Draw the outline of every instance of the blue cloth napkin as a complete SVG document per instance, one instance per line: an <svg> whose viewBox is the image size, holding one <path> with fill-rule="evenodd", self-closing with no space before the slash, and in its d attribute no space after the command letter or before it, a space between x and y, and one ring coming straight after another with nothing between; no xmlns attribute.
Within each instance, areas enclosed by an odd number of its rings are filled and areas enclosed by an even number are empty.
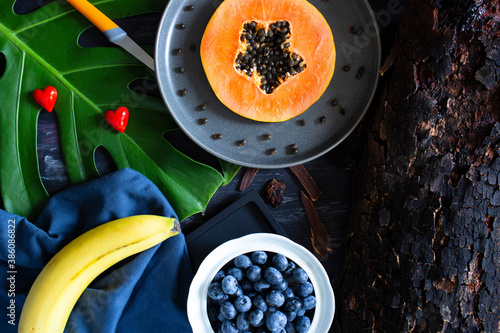
<svg viewBox="0 0 500 333"><path fill-rule="evenodd" d="M177 218L174 211L164 196L155 185L141 174L131 169L123 169L87 183L72 187L53 196L34 223L0 209L0 254L1 288L0 332L17 332L21 310L30 287L41 270L54 254L70 241L91 228L114 219L141 214L151 214ZM81 296L71 314L65 332L70 333L153 332L173 332L177 333L192 332L186 313L187 294L193 275L183 234L179 234L150 249L117 264L93 281ZM10 257L14 262L9 262L9 249L15 249L14 257L10 252Z"/></svg>

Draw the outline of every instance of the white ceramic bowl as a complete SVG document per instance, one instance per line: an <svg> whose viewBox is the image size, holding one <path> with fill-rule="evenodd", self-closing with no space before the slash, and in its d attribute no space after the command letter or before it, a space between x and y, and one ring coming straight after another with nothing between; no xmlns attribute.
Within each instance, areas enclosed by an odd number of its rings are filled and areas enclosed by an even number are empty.
<svg viewBox="0 0 500 333"><path fill-rule="evenodd" d="M334 294L327 274L322 265L309 250L285 237L279 235L267 233L255 233L225 242L212 251L203 261L194 277L190 287L187 303L188 318L194 333L209 333L213 332L207 313L207 298L208 288L215 274L227 263L238 255L259 250L270 252L281 253L293 261L307 272L314 289L317 303L309 332L314 333L328 333L332 323L335 310L335 303Z"/></svg>

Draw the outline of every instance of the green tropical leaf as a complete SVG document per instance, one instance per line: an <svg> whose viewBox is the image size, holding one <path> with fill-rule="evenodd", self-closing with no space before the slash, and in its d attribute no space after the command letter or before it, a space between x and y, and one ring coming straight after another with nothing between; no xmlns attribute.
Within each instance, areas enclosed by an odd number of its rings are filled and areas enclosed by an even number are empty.
<svg viewBox="0 0 500 333"><path fill-rule="evenodd" d="M51 85L58 90L58 98L54 111L58 121L66 170L71 184L76 184L99 177L95 162L95 150L101 146L107 149L119 169L130 167L142 173L157 185L175 209L181 220L197 212L203 211L218 187L229 182L239 170L238 166L222 161L222 174L214 168L197 162L180 153L164 139L163 133L177 128L160 98L137 93L128 88L131 81L142 78L154 79L154 74L122 49L106 47L83 48L77 44L78 36L92 25L66 1L54 1L28 14L18 16L13 10L14 1L0 1L0 52L5 58L5 70L0 79L0 188L4 206L7 211L33 219L50 198L40 178L37 154L37 123L39 112L46 112L32 98L33 91ZM150 12L162 12L166 5L166 1L107 0L91 2L113 20ZM124 134L111 129L104 119L104 113L120 106L126 106L130 112L129 124ZM152 54L153 46L144 48Z"/></svg>

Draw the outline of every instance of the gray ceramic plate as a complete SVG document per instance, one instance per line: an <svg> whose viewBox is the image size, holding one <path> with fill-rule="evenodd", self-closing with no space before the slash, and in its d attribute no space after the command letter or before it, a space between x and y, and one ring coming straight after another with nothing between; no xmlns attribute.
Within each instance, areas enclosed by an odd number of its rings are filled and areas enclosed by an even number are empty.
<svg viewBox="0 0 500 333"><path fill-rule="evenodd" d="M335 72L331 83L321 98L303 114L287 121L278 123L266 123L250 120L233 113L219 101L213 92L204 73L199 53L199 48L206 25L221 2L217 0L170 0L163 15L157 35L155 57L157 78L163 98L174 119L185 133L201 147L219 158L239 165L257 168L281 168L304 163L318 157L332 149L351 133L366 112L376 88L380 63L380 41L375 18L366 0L311 0L312 4L318 8L330 25L336 46L337 56ZM218 140L213 139L213 134L221 134L222 138ZM269 134L271 138L266 140L264 134ZM246 144L238 145L244 138ZM274 154L269 153L271 149L276 149ZM333 100L337 102L336 106L331 105ZM202 124L202 118L206 118L206 123Z"/></svg>

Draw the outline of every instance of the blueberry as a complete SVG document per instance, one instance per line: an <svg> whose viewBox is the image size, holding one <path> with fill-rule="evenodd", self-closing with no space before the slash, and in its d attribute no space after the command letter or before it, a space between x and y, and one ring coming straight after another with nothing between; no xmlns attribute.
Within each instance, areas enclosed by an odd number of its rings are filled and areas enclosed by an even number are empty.
<svg viewBox="0 0 500 333"><path fill-rule="evenodd" d="M239 333L239 330L234 323L229 320L227 320L222 323L221 328L222 333Z"/></svg>
<svg viewBox="0 0 500 333"><path fill-rule="evenodd" d="M236 319L236 324L237 328L241 330L245 330L249 328L250 324L248 320L248 313L246 312L238 314L238 315Z"/></svg>
<svg viewBox="0 0 500 333"><path fill-rule="evenodd" d="M258 309L255 309L249 313L248 318L250 325L254 327L259 327L263 325L264 325L264 312Z"/></svg>
<svg viewBox="0 0 500 333"><path fill-rule="evenodd" d="M242 288L240 288L242 287L238 285L237 290L232 296L236 297L244 295L244 292Z"/></svg>
<svg viewBox="0 0 500 333"><path fill-rule="evenodd" d="M228 295L224 293L224 295L221 299L216 301L218 305L222 305L221 304L229 299L229 295Z"/></svg>
<svg viewBox="0 0 500 333"><path fill-rule="evenodd" d="M284 271L288 266L288 259L282 254L276 254L272 259L273 266L277 268L280 271Z"/></svg>
<svg viewBox="0 0 500 333"><path fill-rule="evenodd" d="M210 284L208 288L208 296L212 299L217 301L222 299L223 298L225 294L221 286L221 283L219 282L214 282Z"/></svg>
<svg viewBox="0 0 500 333"><path fill-rule="evenodd" d="M286 326L287 322L287 319L285 314L280 311L277 311L272 314L266 318L266 326L269 330L274 332L282 329Z"/></svg>
<svg viewBox="0 0 500 333"><path fill-rule="evenodd" d="M313 309L316 305L316 300L315 296L311 295L303 299L303 305L304 309L308 310Z"/></svg>
<svg viewBox="0 0 500 333"><path fill-rule="evenodd" d="M310 325L310 319L306 316L300 316L295 319L295 324L296 332L299 333L305 333L309 331Z"/></svg>
<svg viewBox="0 0 500 333"><path fill-rule="evenodd" d="M288 265L286 269L285 269L283 273L289 275L290 273L291 275L293 271L296 267L296 264L292 261L288 261Z"/></svg>
<svg viewBox="0 0 500 333"><path fill-rule="evenodd" d="M289 286L287 289L286 289L282 292L286 299L288 298L292 298L296 296L295 295L293 291Z"/></svg>
<svg viewBox="0 0 500 333"><path fill-rule="evenodd" d="M302 268L298 267L294 269L292 273L293 274L293 278L299 283L303 283L307 281L308 280L308 276L307 274Z"/></svg>
<svg viewBox="0 0 500 333"><path fill-rule="evenodd" d="M288 287L288 282L287 280L283 280L282 282L276 285L273 285L272 288L274 290L281 291L281 292L285 291Z"/></svg>
<svg viewBox="0 0 500 333"><path fill-rule="evenodd" d="M262 311L266 311L268 306L267 305L266 301L264 299L261 295L257 295L253 298L252 302L253 306L257 309L261 310Z"/></svg>
<svg viewBox="0 0 500 333"><path fill-rule="evenodd" d="M285 327L285 331L288 333L296 333L296 331L294 325L290 322L289 321Z"/></svg>
<svg viewBox="0 0 500 333"><path fill-rule="evenodd" d="M284 312L287 318L287 321L290 322L291 322L296 318L297 314L296 312L290 311L286 311Z"/></svg>
<svg viewBox="0 0 500 333"><path fill-rule="evenodd" d="M298 317L303 316L305 315L306 309L303 307L301 308L297 311L297 315Z"/></svg>
<svg viewBox="0 0 500 333"><path fill-rule="evenodd" d="M296 287L295 292L296 295L303 298L309 296L313 291L313 285L308 281L305 282L300 284Z"/></svg>
<svg viewBox="0 0 500 333"><path fill-rule="evenodd" d="M252 301L248 296L244 295L240 296L239 296L235 299L234 304L235 309L239 312L245 312L249 311L252 305Z"/></svg>
<svg viewBox="0 0 500 333"><path fill-rule="evenodd" d="M242 280L244 276L243 272L240 268L234 267L233 267L229 269L227 273L229 275L231 275L235 277L237 281L241 281Z"/></svg>
<svg viewBox="0 0 500 333"><path fill-rule="evenodd" d="M207 311L214 331L218 333L301 333L310 331L311 319L305 315L307 310L313 309L316 305L313 286L306 272L282 254L272 253L272 260L267 260L270 253L262 251L257 251L238 256L216 274L208 288L208 302Z"/></svg>
<svg viewBox="0 0 500 333"><path fill-rule="evenodd" d="M213 280L214 281L218 281L222 280L225 276L226 275L224 270L219 270L216 274Z"/></svg>
<svg viewBox="0 0 500 333"><path fill-rule="evenodd" d="M261 279L261 268L258 266L257 266L253 265L255 266L250 266L246 271L246 276L248 279L249 280L253 282L257 281Z"/></svg>
<svg viewBox="0 0 500 333"><path fill-rule="evenodd" d="M237 313L237 312L233 304L228 301L227 301L223 303L222 304L220 308L220 312L224 318L230 320L236 317Z"/></svg>
<svg viewBox="0 0 500 333"><path fill-rule="evenodd" d="M295 297L293 298L286 299L285 304L285 309L288 311L292 312L296 312L301 308L303 304L301 300L299 298Z"/></svg>
<svg viewBox="0 0 500 333"><path fill-rule="evenodd" d="M277 311L278 310L274 307L268 307L268 308L264 313L264 314L266 317L269 316Z"/></svg>
<svg viewBox="0 0 500 333"><path fill-rule="evenodd" d="M276 307L281 307L285 301L285 298L281 292L275 290L271 290L266 296L266 301L269 306Z"/></svg>
<svg viewBox="0 0 500 333"><path fill-rule="evenodd" d="M240 286L244 292L248 292L252 290L253 290L253 284L250 280L246 279L245 279L240 282Z"/></svg>
<svg viewBox="0 0 500 333"><path fill-rule="evenodd" d="M270 283L268 281L264 280L261 280L254 282L253 286L254 286L255 291L259 292L263 292L264 291L270 287Z"/></svg>
<svg viewBox="0 0 500 333"><path fill-rule="evenodd" d="M267 260L267 253L263 251L254 251L251 256L253 263L258 264L264 264Z"/></svg>
<svg viewBox="0 0 500 333"><path fill-rule="evenodd" d="M283 277L281 273L276 268L272 267L267 267L264 272L264 278L270 283L274 285L278 285L279 284L283 281Z"/></svg>
<svg viewBox="0 0 500 333"><path fill-rule="evenodd" d="M247 255L238 255L234 260L234 265L239 268L247 268L251 266L252 264L251 260L250 259Z"/></svg>
<svg viewBox="0 0 500 333"><path fill-rule="evenodd" d="M231 295L236 293L238 289L238 282L235 277L234 277L230 275L226 275L223 279L221 285L222 289L226 294Z"/></svg>

